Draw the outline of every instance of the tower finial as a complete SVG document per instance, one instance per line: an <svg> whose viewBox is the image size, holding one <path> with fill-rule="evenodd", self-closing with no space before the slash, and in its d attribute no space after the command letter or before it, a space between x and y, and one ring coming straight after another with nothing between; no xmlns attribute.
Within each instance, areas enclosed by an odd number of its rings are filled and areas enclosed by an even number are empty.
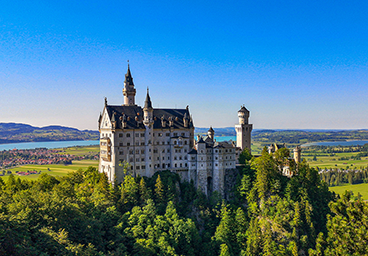
<svg viewBox="0 0 368 256"><path fill-rule="evenodd" d="M107 97L104 98L105 104L106 107L107 105Z"/></svg>

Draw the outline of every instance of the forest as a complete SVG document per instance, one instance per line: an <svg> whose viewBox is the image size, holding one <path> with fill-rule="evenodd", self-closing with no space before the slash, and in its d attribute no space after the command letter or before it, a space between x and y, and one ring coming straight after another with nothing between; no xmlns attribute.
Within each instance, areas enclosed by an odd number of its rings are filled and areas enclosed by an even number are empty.
<svg viewBox="0 0 368 256"><path fill-rule="evenodd" d="M362 255L368 252L367 220L368 212L367 202L347 191L341 198L329 191L326 182L322 181L317 171L304 162L291 167L295 173L291 179L282 175L279 167L284 163L289 152L269 154L265 147L260 157L255 158L245 151L241 154L240 160L243 165L238 171L238 179L230 200L224 201L216 191L207 197L191 183L181 182L177 174L166 171L158 172L152 177L133 177L127 170L123 183L114 185L109 184L105 175L98 172L94 167L70 173L58 178L43 173L37 181L22 180L11 175L6 182L0 179L0 255L261 255Z"/></svg>

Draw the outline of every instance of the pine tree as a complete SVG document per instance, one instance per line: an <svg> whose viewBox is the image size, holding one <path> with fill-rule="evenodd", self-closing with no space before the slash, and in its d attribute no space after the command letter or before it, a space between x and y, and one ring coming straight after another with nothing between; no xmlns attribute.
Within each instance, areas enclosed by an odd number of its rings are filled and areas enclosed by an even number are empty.
<svg viewBox="0 0 368 256"><path fill-rule="evenodd" d="M150 198L148 189L147 189L145 181L143 177L140 180L139 186L140 202L143 203L145 202Z"/></svg>
<svg viewBox="0 0 368 256"><path fill-rule="evenodd" d="M163 203L165 198L164 193L164 186L161 180L161 178L159 174L156 180L155 187L155 193L156 199L158 203Z"/></svg>

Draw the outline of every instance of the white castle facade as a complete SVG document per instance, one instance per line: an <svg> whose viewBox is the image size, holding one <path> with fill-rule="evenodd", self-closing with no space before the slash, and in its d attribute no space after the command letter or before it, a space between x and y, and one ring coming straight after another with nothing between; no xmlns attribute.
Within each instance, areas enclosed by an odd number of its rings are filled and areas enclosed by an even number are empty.
<svg viewBox="0 0 368 256"><path fill-rule="evenodd" d="M209 128L208 135L204 138L198 136L198 140L194 140L194 124L188 108L180 109L163 109L153 108L148 89L143 108L135 104L136 91L129 66L125 78L123 91L124 99L124 105L109 105L105 98L105 105L98 121L100 136L100 153L99 172L105 172L110 182L122 182L124 175L124 162L129 164L130 172L136 175L152 177L156 171L168 170L179 174L182 180L190 182L192 180L197 188L200 188L207 196L215 190L223 195L225 175L227 170L235 169L239 153L246 147L250 150L252 125L248 123L249 111L243 106L238 112L239 122L236 126L237 143L216 142L213 129Z"/></svg>

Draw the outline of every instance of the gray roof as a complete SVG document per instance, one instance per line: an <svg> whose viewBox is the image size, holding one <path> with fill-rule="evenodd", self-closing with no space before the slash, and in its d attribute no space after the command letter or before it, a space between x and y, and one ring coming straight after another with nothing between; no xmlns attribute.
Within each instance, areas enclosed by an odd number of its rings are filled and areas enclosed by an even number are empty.
<svg viewBox="0 0 368 256"><path fill-rule="evenodd" d="M249 113L249 109L248 111L245 107L246 106L242 106L240 110L237 112Z"/></svg>
<svg viewBox="0 0 368 256"><path fill-rule="evenodd" d="M127 121L126 129L141 129L145 128L143 121L143 111L142 107L138 106L132 106L110 105L106 105L106 109L108 113L110 120L112 119L114 113L115 113L116 129L121 129L123 119ZM193 128L194 126L192 120L188 118L189 122L188 127L184 127L184 115L190 117L189 109L153 109L153 113L154 123L153 128L155 129L162 128L162 120L167 122L165 128L169 128L169 119L173 120L173 124L172 128L176 129L189 128Z"/></svg>
<svg viewBox="0 0 368 256"><path fill-rule="evenodd" d="M190 150L188 154L197 154L197 150L193 148L191 151Z"/></svg>

